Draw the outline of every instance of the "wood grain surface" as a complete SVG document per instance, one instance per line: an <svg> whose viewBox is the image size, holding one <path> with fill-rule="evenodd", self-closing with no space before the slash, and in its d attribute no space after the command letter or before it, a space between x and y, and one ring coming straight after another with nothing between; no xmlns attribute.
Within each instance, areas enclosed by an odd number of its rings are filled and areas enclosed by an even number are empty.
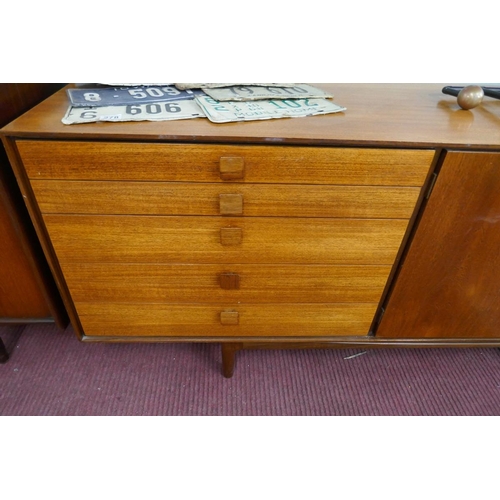
<svg viewBox="0 0 500 500"><path fill-rule="evenodd" d="M155 302L256 303L284 303L371 302L378 303L390 271L391 266L347 266L307 265L303 266L259 264L254 265L244 264L221 265L181 264L135 264L73 263L64 268L67 282L74 301L151 303ZM237 289L233 286L222 287L220 275L238 275Z"/></svg>
<svg viewBox="0 0 500 500"><path fill-rule="evenodd" d="M369 186L337 186L261 184L244 184L230 185L193 183L60 181L56 180L32 180L31 183L42 213L128 215L228 215L294 217L411 218L420 192L420 188Z"/></svg>
<svg viewBox="0 0 500 500"><path fill-rule="evenodd" d="M67 323L66 314L28 213L5 150L0 143L0 323L9 322L29 323L43 321L56 321L59 326L64 327ZM0 83L0 126L5 125L62 87L62 84L33 83Z"/></svg>
<svg viewBox="0 0 500 500"><path fill-rule="evenodd" d="M470 111L460 109L454 97L442 94L441 89L453 82L423 84L381 84L325 83L311 84L334 94L334 102L347 108L345 112L330 115L239 123L213 124L206 119L182 120L170 122L108 123L90 123L78 125L64 125L61 121L69 105L69 100L64 89L39 105L30 113L19 118L5 128L5 133L17 137L33 137L53 139L57 136L70 139L127 140L140 140L170 142L198 142L273 144L291 144L394 147L466 147L470 149L494 149L500 147L500 137L497 132L500 125L500 100L485 99L480 107Z"/></svg>
<svg viewBox="0 0 500 500"><path fill-rule="evenodd" d="M54 247L63 268L73 262L116 262L159 263L252 263L335 264L393 264L407 226L408 220L394 219L259 218L208 217L118 216L91 216L45 215L44 219ZM241 229L241 242L225 245L221 244L221 228L230 230Z"/></svg>
<svg viewBox="0 0 500 500"><path fill-rule="evenodd" d="M317 184L422 186L435 153L431 150L414 150L265 146L219 145L103 142L17 141L17 147L23 159L24 166L30 179L115 180L177 181L202 182L226 182L220 176L221 160L228 155L244 158L245 172L241 182Z"/></svg>
<svg viewBox="0 0 500 500"><path fill-rule="evenodd" d="M32 253L41 251L36 246L34 250L29 245L29 237L26 232L24 217L25 208L21 206L22 219L16 212L16 206L2 184L2 171L3 167L0 156L0 235L1 239L0 248L0 321L11 318L23 319L27 321L39 318L48 318L52 316L51 310L43 293L42 286L36 276L34 258L43 259L43 255ZM33 231L33 227L27 226L29 231Z"/></svg>
<svg viewBox="0 0 500 500"><path fill-rule="evenodd" d="M386 338L500 338L500 153L481 153L449 152L446 156L443 166L389 301L377 335Z"/></svg>
<svg viewBox="0 0 500 500"><path fill-rule="evenodd" d="M377 304L245 304L237 305L229 303L225 305L195 304L149 304L147 308L142 304L77 302L76 307L87 336L100 336L104 330L108 336L121 336L125 335L146 336L215 337L231 337L235 336L256 337L298 336L305 335L313 337L320 336L356 336L367 335ZM238 312L238 324L225 325L221 324L220 315L223 311Z"/></svg>

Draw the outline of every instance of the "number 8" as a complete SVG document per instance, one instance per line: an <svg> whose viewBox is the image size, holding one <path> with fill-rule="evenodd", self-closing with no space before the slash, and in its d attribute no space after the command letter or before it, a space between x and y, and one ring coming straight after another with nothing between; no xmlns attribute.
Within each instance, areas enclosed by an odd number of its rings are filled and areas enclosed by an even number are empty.
<svg viewBox="0 0 500 500"><path fill-rule="evenodd" d="M87 101L91 101L93 102L102 100L98 93L94 93L88 92L90 93L84 93L84 99Z"/></svg>

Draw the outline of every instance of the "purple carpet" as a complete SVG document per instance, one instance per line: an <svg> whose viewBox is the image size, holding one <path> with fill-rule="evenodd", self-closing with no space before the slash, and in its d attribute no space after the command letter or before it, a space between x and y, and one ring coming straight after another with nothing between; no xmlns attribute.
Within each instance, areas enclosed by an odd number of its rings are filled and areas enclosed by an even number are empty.
<svg viewBox="0 0 500 500"><path fill-rule="evenodd" d="M0 365L0 416L69 415L141 415L188 416L219 415L272 416L443 415L500 416L500 350L488 348L453 349L382 349L254 350L238 352L234 378L226 379L221 376L221 357L219 345L197 344L85 344L78 341L70 327L64 332L52 325L0 328L0 334L10 354L10 361Z"/></svg>

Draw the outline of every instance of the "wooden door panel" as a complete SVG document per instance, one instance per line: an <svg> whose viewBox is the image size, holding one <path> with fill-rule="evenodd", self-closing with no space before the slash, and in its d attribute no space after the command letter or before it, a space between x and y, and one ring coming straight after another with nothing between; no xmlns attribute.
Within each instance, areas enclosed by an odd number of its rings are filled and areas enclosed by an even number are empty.
<svg viewBox="0 0 500 500"><path fill-rule="evenodd" d="M448 152L432 193L396 282L377 333L377 337L406 338L500 338L500 153Z"/></svg>
<svg viewBox="0 0 500 500"><path fill-rule="evenodd" d="M4 147L0 142L0 323L28 323L55 320L59 326L64 327L67 323L67 317L58 292L27 211ZM0 83L0 128L37 104L63 86L62 84L39 83Z"/></svg>

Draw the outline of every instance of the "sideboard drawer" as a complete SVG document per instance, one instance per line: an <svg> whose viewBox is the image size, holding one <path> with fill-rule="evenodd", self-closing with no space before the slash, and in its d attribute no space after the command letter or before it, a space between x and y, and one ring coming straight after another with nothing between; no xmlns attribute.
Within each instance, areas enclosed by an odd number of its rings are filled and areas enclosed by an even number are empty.
<svg viewBox="0 0 500 500"><path fill-rule="evenodd" d="M250 218L216 217L117 216L57 215L47 214L44 218L52 243L63 268L73 262L129 262L152 263L243 263L328 264L393 264L408 223L405 219L351 219L254 217Z"/></svg>
<svg viewBox="0 0 500 500"><path fill-rule="evenodd" d="M106 214L182 215L231 215L299 217L410 218L420 192L420 188L408 187L364 186L342 186L259 184L237 184L150 182L41 180L34 179L31 183L42 213Z"/></svg>
<svg viewBox="0 0 500 500"><path fill-rule="evenodd" d="M196 182L236 182L361 185L422 186L435 154L432 150L379 149L287 146L259 146L139 143L18 140L16 144L29 178L34 179L111 180L177 181Z"/></svg>
<svg viewBox="0 0 500 500"><path fill-rule="evenodd" d="M150 304L146 307L142 304L81 302L74 302L86 336L93 336L136 336L157 337L161 336L180 337L260 337L293 336L362 336L367 335L378 304L232 304L222 305L200 304Z"/></svg>
<svg viewBox="0 0 500 500"><path fill-rule="evenodd" d="M360 266L305 265L237 264L229 265L177 264L75 263L64 267L66 279L73 298L77 302L89 301L94 302L160 303L191 302L218 303L317 303L340 302L345 303L364 302L378 303L392 266Z"/></svg>

